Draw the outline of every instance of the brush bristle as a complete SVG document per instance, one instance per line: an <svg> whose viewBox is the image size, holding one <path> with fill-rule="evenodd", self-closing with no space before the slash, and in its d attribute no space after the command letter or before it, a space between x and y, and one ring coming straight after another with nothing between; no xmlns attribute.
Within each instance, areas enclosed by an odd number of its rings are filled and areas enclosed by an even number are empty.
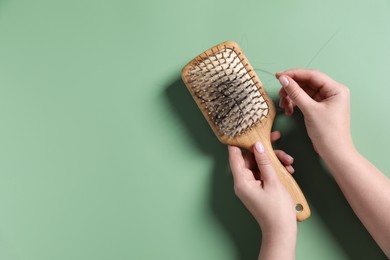
<svg viewBox="0 0 390 260"><path fill-rule="evenodd" d="M194 94L199 100L204 111L206 111L209 118L214 124L220 135L226 135L229 137L235 137L243 134L259 123L269 114L269 106L263 93L261 84L254 79L250 74L250 69L247 69L248 65L244 63L239 52L233 47L224 46L223 48L218 47L211 50L208 54L204 53L193 60L190 68L187 73L188 82Z"/></svg>

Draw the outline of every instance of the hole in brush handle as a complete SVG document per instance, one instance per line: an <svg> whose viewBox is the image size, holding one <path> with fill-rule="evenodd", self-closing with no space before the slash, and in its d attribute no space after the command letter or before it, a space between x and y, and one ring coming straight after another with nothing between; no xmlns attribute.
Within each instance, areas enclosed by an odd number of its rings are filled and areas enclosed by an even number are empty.
<svg viewBox="0 0 390 260"><path fill-rule="evenodd" d="M279 176L280 180L285 187L289 193L294 202L297 218L298 221L303 221L310 217L311 213L310 208L302 191L291 174L287 170L285 167L277 157L275 153L269 152L270 156L274 166Z"/></svg>
<svg viewBox="0 0 390 260"><path fill-rule="evenodd" d="M303 205L299 203L297 205L296 203L295 210L299 212L303 211Z"/></svg>

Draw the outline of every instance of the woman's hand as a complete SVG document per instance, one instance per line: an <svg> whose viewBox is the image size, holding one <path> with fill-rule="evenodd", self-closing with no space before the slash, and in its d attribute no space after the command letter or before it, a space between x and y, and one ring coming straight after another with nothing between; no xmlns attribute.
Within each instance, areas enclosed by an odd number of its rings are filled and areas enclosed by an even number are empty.
<svg viewBox="0 0 390 260"><path fill-rule="evenodd" d="M276 76L283 87L279 92L280 100L279 106L285 110L286 115L293 114L295 105L299 107L303 114L308 134L317 152L323 155L334 151L333 147L336 146L341 148L345 147L349 149L353 146L350 131L350 100L348 88L332 79L321 72L313 70L297 69L293 69L277 73Z"/></svg>
<svg viewBox="0 0 390 260"><path fill-rule="evenodd" d="M287 191L280 181L261 143L257 142L253 150L254 154L248 152L243 155L240 148L233 146L228 146L229 156L229 160L234 180L234 189L236 194L254 217L258 223L262 231L262 244L259 258L263 259L294 259L297 229L296 214L294 203Z"/></svg>

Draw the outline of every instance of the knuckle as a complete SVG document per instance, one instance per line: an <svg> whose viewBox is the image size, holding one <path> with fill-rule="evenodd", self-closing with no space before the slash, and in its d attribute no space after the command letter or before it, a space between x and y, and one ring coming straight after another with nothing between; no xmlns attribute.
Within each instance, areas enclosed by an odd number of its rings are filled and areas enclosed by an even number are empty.
<svg viewBox="0 0 390 260"><path fill-rule="evenodd" d="M317 75L323 75L323 74L320 70L316 69L311 69L308 71L312 74Z"/></svg>
<svg viewBox="0 0 390 260"><path fill-rule="evenodd" d="M277 176L275 176L272 177L267 180L267 182L268 186L277 187L279 187L280 182L279 181L277 178L273 178Z"/></svg>
<svg viewBox="0 0 390 260"><path fill-rule="evenodd" d="M269 159L266 155L261 155L263 156L257 156L256 159L258 165L267 165L271 164L270 160Z"/></svg>
<svg viewBox="0 0 390 260"><path fill-rule="evenodd" d="M240 197L246 189L246 186L244 182L237 182L239 183L235 183L234 186L234 192L236 196Z"/></svg>
<svg viewBox="0 0 390 260"><path fill-rule="evenodd" d="M289 94L289 95L291 99L295 100L300 96L301 92L300 88L294 87L296 88L292 88Z"/></svg>

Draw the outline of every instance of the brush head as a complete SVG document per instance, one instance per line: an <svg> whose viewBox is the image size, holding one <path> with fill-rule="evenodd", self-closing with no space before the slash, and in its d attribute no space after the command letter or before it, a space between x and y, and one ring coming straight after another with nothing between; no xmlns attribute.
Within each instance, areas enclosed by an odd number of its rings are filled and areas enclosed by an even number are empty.
<svg viewBox="0 0 390 260"><path fill-rule="evenodd" d="M182 74L182 78L190 92L218 138L222 143L236 145L246 148L251 147L254 143L256 138L248 142L248 135L252 135L253 129L262 128L266 126L270 128L270 124L264 124L265 121L271 121L271 126L274 116L274 106L271 99L267 95L261 82L247 59L238 45L234 42L229 41L220 44L210 49L199 55L184 67Z"/></svg>

